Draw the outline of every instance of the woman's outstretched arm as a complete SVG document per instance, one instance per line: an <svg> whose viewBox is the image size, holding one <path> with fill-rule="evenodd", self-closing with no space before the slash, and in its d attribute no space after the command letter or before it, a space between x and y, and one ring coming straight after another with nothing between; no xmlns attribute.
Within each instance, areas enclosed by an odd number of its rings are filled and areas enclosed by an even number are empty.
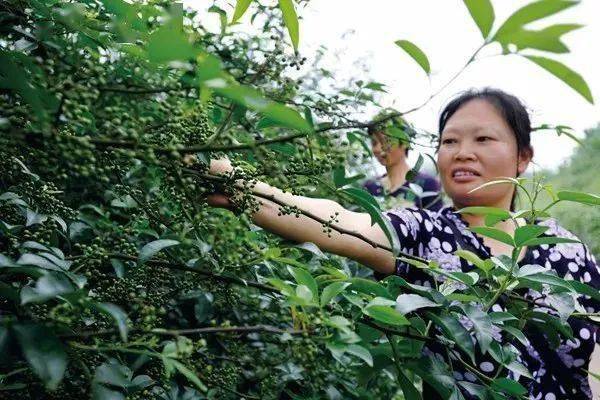
<svg viewBox="0 0 600 400"><path fill-rule="evenodd" d="M252 218L255 224L286 239L301 242L313 242L324 251L351 258L380 272L390 274L395 271L395 260L393 255L390 251L374 246L366 241L348 234L343 234L334 230L328 234L323 232L323 227L321 223L312 218L302 214L298 218L293 214L280 214L280 205L264 198L273 198L278 202L298 209L326 221L331 220L333 216L338 222L333 222L336 226L350 232L354 232L379 245L390 247L389 241L381 228L376 224L372 226L369 214L354 212L346 209L339 204L331 200L305 197L291 194L263 182L258 182L253 189L260 204L258 210L252 214ZM230 174L233 169L228 159L211 160L210 173L214 175ZM227 199L220 195L209 197L209 203L218 206L227 206Z"/></svg>

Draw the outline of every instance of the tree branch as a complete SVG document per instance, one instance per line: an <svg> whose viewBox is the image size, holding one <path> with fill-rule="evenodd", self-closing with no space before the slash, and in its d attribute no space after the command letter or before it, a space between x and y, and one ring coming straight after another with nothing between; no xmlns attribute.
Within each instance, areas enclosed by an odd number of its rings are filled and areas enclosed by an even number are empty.
<svg viewBox="0 0 600 400"><path fill-rule="evenodd" d="M202 270L182 264L158 260L147 260L146 264L159 266L170 269L196 273L219 281L245 286L253 287L261 290L275 293L279 293L279 290L271 286L259 282L251 281L236 277L222 275L207 271ZM115 258L127 261L132 261L137 262L138 260L136 257L117 253L109 253L107 256L111 258Z"/></svg>
<svg viewBox="0 0 600 400"><path fill-rule="evenodd" d="M241 333L246 334L258 332L263 333L281 334L286 333L293 335L301 335L307 333L307 331L277 328L273 326L260 324L260 325L239 326L219 327L213 327L195 328L174 330L160 329L133 329L129 330L130 333L153 334L165 336L180 336L225 333ZM105 329L105 330L77 332L59 335L57 336L64 339L79 338L86 338L118 334L118 329Z"/></svg>

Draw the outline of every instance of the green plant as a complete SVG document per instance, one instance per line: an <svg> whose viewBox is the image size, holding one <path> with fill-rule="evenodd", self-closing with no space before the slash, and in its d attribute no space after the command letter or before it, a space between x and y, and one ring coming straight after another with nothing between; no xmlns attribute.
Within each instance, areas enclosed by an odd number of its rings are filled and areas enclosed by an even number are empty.
<svg viewBox="0 0 600 400"><path fill-rule="evenodd" d="M305 81L289 79L285 72L307 61L281 44L286 36L298 48L298 28L293 1L279 1L279 7L238 0L233 11L233 23L249 11L263 29L256 35L230 33L227 11L215 4L211 10L220 16L223 28L217 35L204 29L195 12L169 2L7 0L0 7L0 257L0 396L24 398L100 399L347 398L421 398L409 376L437 382L443 396L462 396L446 362L420 355L424 342L440 341L463 363L471 365L475 346L467 330L455 324L461 315L501 327L518 336L520 327L531 319L529 304L516 298L513 321L497 323L486 312L498 297L514 295L514 284L549 284L552 291L582 293L597 298L597 291L539 272L528 274L516 269L515 257L497 262L481 260L466 252L458 254L480 268L477 273L445 275L465 286L459 291L446 286L424 290L396 276L377 282L358 264L320 252L314 245L284 242L252 226L247 215L256 204L250 181L260 178L295 193L333 196L348 206L366 211L387 230L396 252L400 249L375 199L353 186L357 176L346 176L344 162L357 168L356 154L363 153L366 123L352 119L350 109L374 104L382 84L364 81L350 82L333 95L320 93L314 79L332 74L316 65ZM560 36L568 30L525 31L524 25L573 5L566 1L540 2L515 14L492 36L493 9L465 1L488 43L560 52ZM240 217L207 207L205 196L217 189L231 193L236 177L250 182L239 200ZM481 379L479 390L504 398L523 391L518 383L501 377ZM240 168L234 177L208 176L206 160L226 152ZM565 67L538 57L530 59L556 74L588 99L590 90L577 74L563 75ZM516 237L502 237L517 248L541 238L543 232L527 227ZM502 351L485 330L475 330L478 346L497 355ZM427 57L408 41L398 43L429 73ZM598 205L596 196L562 192L555 196ZM412 258L407 261L435 275L445 274L432 263ZM491 222L516 217L496 210L478 210L488 214ZM565 321L553 319L552 333L566 334ZM323 223L325 232L338 229L334 215ZM526 193L534 197L543 187L539 185ZM297 209L282 207L282 213L302 213ZM467 304L472 301L483 306L483 312ZM532 206L520 215L533 218ZM492 226L481 234L497 235ZM523 369L508 361L505 368ZM355 129L342 136L341 129Z"/></svg>

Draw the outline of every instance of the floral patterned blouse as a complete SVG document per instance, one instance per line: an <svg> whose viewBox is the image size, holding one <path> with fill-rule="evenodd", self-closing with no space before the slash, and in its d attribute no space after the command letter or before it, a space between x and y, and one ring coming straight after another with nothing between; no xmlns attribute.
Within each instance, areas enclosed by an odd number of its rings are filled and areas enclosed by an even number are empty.
<svg viewBox="0 0 600 400"><path fill-rule="evenodd" d="M368 191L371 195L381 197L388 196L394 198L404 199L412 205L421 208L426 208L435 211L442 209L443 203L439 195L440 189L440 183L436 178L428 174L422 172L418 172L415 178L412 182L405 181L404 184L392 192L388 193L382 184L383 178L387 179L387 173L376 179L368 180L363 184L363 188ZM423 193L420 195L415 194L409 184L414 183L422 189ZM389 208L397 206L393 205Z"/></svg>
<svg viewBox="0 0 600 400"><path fill-rule="evenodd" d="M533 376L533 380L509 371L507 377L518 380L528 390L530 399L556 400L561 399L569 400L592 399L586 372L595 343L600 342L600 329L588 320L571 317L567 320L572 329L574 339L566 340L562 338L558 349L551 349L548 338L539 330L527 329L522 343L496 326L495 339L515 346L522 353L517 361L526 366ZM453 254L460 246L448 223L453 223L462 236L462 243L466 243L482 258L490 258L491 251L484 243L482 237L468 230L468 224L450 207L446 207L437 212L415 208L407 208L388 211L387 215L399 236L403 252L438 262L441 268L447 271L460 271L467 272L474 269L473 265ZM538 265L554 271L563 278L581 281L595 288L600 288L600 270L593 256L585 245L578 243L562 243L529 247L519 265ZM432 276L398 260L395 273L414 284L430 287L434 284ZM558 225L554 219L548 219L537 224L549 227L543 236L553 236L577 239L573 234ZM491 377L495 375L498 364L488 355L478 353L479 370ZM599 302L587 296L580 296L576 299L582 307L578 311L589 312L600 312ZM457 381L476 382L476 377L471 372L460 370L460 363L452 363L459 367L454 369L454 375ZM529 288L525 296L532 300L545 301L542 294ZM556 315L556 310L537 306L536 310ZM473 323L465 316L461 322L468 330ZM499 303L492 307L492 311L506 311ZM438 275L436 280L443 281L445 277ZM465 391L465 398L473 398Z"/></svg>

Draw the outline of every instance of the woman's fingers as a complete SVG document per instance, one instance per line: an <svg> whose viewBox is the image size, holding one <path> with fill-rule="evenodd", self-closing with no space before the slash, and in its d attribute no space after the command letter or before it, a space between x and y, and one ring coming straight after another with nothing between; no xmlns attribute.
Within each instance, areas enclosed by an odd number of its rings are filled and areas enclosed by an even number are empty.
<svg viewBox="0 0 600 400"><path fill-rule="evenodd" d="M211 159L210 164L209 173L216 175L228 174L233 170L233 166L228 158L222 158L220 159Z"/></svg>
<svg viewBox="0 0 600 400"><path fill-rule="evenodd" d="M210 206L231 209L232 205L228 197L222 194L220 194L214 193L216 194L211 194L207 196L207 201Z"/></svg>

